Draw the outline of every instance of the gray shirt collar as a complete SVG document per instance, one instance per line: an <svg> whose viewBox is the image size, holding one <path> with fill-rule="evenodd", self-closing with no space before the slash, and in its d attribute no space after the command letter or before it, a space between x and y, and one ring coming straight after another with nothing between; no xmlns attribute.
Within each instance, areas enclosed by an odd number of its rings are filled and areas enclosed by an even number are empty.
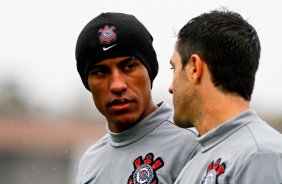
<svg viewBox="0 0 282 184"><path fill-rule="evenodd" d="M162 102L158 109L157 109L135 125L127 130L124 131L120 133L115 133L108 130L109 134L108 139L110 145L114 147L122 147L137 141L148 134L150 132L172 116L173 112L172 108L166 103Z"/></svg>
<svg viewBox="0 0 282 184"><path fill-rule="evenodd" d="M202 136L198 137L197 140L201 146L202 147L201 152L205 152L207 151L218 144L223 141L232 134L244 126L259 118L256 114L254 110L249 109L228 120L223 123L218 127L215 127L217 128L211 130L207 133Z"/></svg>

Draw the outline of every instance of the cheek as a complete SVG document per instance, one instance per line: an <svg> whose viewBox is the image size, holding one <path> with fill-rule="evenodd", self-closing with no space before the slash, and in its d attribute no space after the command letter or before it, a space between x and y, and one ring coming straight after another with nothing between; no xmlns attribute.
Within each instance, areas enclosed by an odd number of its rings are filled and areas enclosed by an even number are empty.
<svg viewBox="0 0 282 184"><path fill-rule="evenodd" d="M108 90L107 89L108 84L106 80L92 80L88 79L88 84L94 100L94 98L97 98L100 96L104 96L102 95L106 93L104 92Z"/></svg>
<svg viewBox="0 0 282 184"><path fill-rule="evenodd" d="M100 95L92 94L92 98L95 105L95 107L100 113L106 117L107 117L108 112L106 106L106 97L102 95Z"/></svg>
<svg viewBox="0 0 282 184"><path fill-rule="evenodd" d="M140 81L140 80L133 83L132 82L132 87L131 89L135 95L137 95L139 99L140 102L147 103L151 96L151 85L150 80L146 80L148 79L144 80Z"/></svg>
<svg viewBox="0 0 282 184"><path fill-rule="evenodd" d="M92 85L91 87L90 85L90 89L92 94L92 98L94 102L95 105L100 112L102 112L107 99L107 91L106 93L105 89L101 88L101 85L100 87L96 85L95 84L95 88L94 85Z"/></svg>
<svg viewBox="0 0 282 184"><path fill-rule="evenodd" d="M177 96L180 91L181 91L181 86L184 85L180 83L182 82L180 81L178 76L175 74L173 78L172 84L173 96Z"/></svg>
<svg viewBox="0 0 282 184"><path fill-rule="evenodd" d="M189 92L188 81L183 79L184 78L178 77L174 77L173 84L173 100L175 108L183 106L184 103L185 105L185 100Z"/></svg>
<svg viewBox="0 0 282 184"><path fill-rule="evenodd" d="M142 96L146 96L150 95L151 87L151 81L148 74L146 70L142 71L141 71L139 75L134 78L136 80L132 81L131 82L131 88L142 97Z"/></svg>
<svg viewBox="0 0 282 184"><path fill-rule="evenodd" d="M92 92L92 96L95 106L99 109L102 103L102 101L103 97L98 95L99 94L93 94Z"/></svg>

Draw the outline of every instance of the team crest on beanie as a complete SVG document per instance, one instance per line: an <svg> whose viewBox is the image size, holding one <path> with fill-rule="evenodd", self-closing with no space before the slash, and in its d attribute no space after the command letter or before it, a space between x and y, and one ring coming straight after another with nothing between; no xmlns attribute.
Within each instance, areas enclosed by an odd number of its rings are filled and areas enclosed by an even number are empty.
<svg viewBox="0 0 282 184"><path fill-rule="evenodd" d="M106 43L108 44L115 40L116 40L116 33L113 31L117 28L115 26L111 26L106 25L103 29L99 29L99 31L97 32L101 33L100 38L99 36L100 42L101 43Z"/></svg>

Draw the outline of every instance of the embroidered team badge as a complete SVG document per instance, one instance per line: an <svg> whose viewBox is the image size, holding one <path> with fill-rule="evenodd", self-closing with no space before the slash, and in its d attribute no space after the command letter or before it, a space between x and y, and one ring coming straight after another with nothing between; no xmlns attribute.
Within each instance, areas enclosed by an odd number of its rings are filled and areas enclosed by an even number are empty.
<svg viewBox="0 0 282 184"><path fill-rule="evenodd" d="M225 167L226 169L225 163L220 164L221 160L221 158L218 158L216 162L212 161L209 165L207 169L207 173L204 179L201 184L218 184L218 179L219 175L220 175L225 172Z"/></svg>
<svg viewBox="0 0 282 184"><path fill-rule="evenodd" d="M135 160L133 164L134 166L134 170L128 180L128 184L158 184L158 180L156 172L159 168L163 167L164 163L162 159L159 157L155 160L154 161L154 156L152 153L148 153L150 154L147 154L144 160L142 160L142 156L140 156Z"/></svg>
<svg viewBox="0 0 282 184"><path fill-rule="evenodd" d="M108 44L112 42L112 41L116 39L116 33L114 31L116 28L114 26L108 27L110 26L104 26L104 28L99 30L98 32L102 34L100 35L99 39L100 37L100 42L102 43L106 43Z"/></svg>

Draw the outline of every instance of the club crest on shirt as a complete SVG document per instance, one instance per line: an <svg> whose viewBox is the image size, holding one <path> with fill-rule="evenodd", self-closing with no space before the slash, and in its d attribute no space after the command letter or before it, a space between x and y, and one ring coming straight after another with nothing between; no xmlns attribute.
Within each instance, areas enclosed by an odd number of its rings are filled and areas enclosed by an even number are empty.
<svg viewBox="0 0 282 184"><path fill-rule="evenodd" d="M225 167L226 169L225 163L221 163L220 165L221 159L222 158L217 159L215 163L214 162L213 160L209 165L207 169L207 173L204 179L201 183L202 184L218 184L218 179L219 175L223 174L225 171Z"/></svg>
<svg viewBox="0 0 282 184"><path fill-rule="evenodd" d="M101 33L99 39L100 39L100 43L105 43L109 44L110 43L114 40L116 39L116 33L113 31L117 28L113 26L111 26L105 25L103 29L99 29L99 31L97 32Z"/></svg>
<svg viewBox="0 0 282 184"><path fill-rule="evenodd" d="M154 156L153 153L148 153L143 160L141 155L133 162L134 170L128 180L128 184L158 184L158 178L156 172L156 171L162 167L163 167L164 163L162 159L159 156L158 158L154 160Z"/></svg>

